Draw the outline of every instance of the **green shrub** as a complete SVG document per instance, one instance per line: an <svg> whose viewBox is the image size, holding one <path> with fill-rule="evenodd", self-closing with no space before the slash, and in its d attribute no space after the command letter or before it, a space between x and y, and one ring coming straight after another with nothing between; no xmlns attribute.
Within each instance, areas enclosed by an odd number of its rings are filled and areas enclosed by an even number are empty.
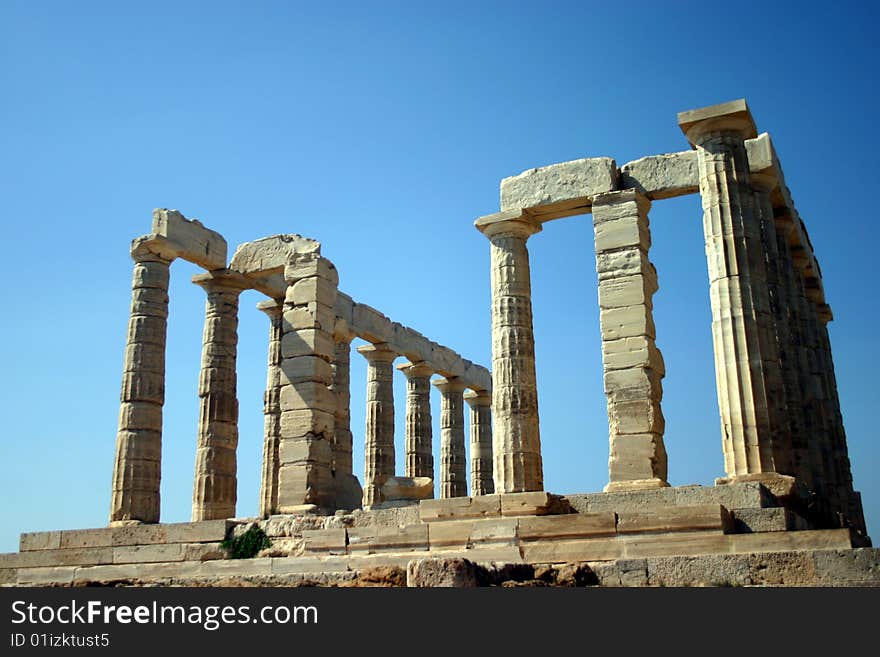
<svg viewBox="0 0 880 657"><path fill-rule="evenodd" d="M255 557L260 551L271 546L271 541L262 529L256 525L252 525L247 531L236 536L232 536L225 539L221 542L221 547L228 551L230 558L235 559L246 559Z"/></svg>

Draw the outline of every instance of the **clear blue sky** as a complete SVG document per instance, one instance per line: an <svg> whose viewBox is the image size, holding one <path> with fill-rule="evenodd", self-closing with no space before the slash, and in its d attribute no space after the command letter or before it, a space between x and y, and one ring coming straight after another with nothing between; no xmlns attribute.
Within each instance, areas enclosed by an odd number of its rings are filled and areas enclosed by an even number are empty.
<svg viewBox="0 0 880 657"><path fill-rule="evenodd" d="M589 156L613 156L619 164L646 155L684 150L688 145L676 124L676 112L746 96L760 130L771 134L823 268L827 296L836 316L830 330L856 487L863 492L870 531L880 528L880 483L872 466L880 461L876 432L878 347L876 274L878 174L876 8L865 2L846 7L785 3L548 2L336 3L258 2L7 2L0 3L0 197L3 207L0 349L0 510L0 551L14 551L21 531L100 526L107 522L121 370L130 295L129 241L149 231L153 207L176 208L224 234L231 246L270 234L293 231L319 240L339 270L342 290L482 364L490 364L489 243L471 225L477 216L497 211L499 179L528 168ZM603 393L591 221L588 215L553 222L530 241L545 482L549 490L561 493L599 491L607 480L607 424ZM664 403L670 482L708 484L723 473L699 198L655 202L651 217L660 290L655 298L657 339L667 363ZM162 490L163 521L190 519L204 292L189 281L198 268L180 261L172 267ZM240 434L238 515L257 512L268 323L254 291L242 295L239 361ZM356 471L362 478L365 366L356 353L352 360L352 413ZM402 460L403 376L397 378L399 464Z"/></svg>

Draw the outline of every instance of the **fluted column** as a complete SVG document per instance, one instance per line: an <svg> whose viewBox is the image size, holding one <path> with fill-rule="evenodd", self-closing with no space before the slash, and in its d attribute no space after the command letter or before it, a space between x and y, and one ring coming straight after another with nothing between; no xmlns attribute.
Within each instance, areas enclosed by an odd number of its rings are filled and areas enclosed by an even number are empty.
<svg viewBox="0 0 880 657"><path fill-rule="evenodd" d="M135 240L131 253L134 263L131 304L122 380L121 401L112 486L110 524L132 521L154 523L160 520L160 500L162 413L165 383L165 349L168 309L168 289L171 258L157 255L146 240Z"/></svg>
<svg viewBox="0 0 880 657"><path fill-rule="evenodd" d="M238 402L236 388L236 361L239 294L248 286L244 277L227 270L219 270L193 277L193 282L206 290L207 298L199 390L200 406L192 513L193 521L230 518L235 516L237 493Z"/></svg>
<svg viewBox="0 0 880 657"><path fill-rule="evenodd" d="M470 409L470 418L471 496L487 495L494 493L491 409L492 398L491 394L470 390L463 395Z"/></svg>
<svg viewBox="0 0 880 657"><path fill-rule="evenodd" d="M264 435L260 502L260 516L265 518L276 512L278 495L278 476L279 466L278 453L281 431L280 389L281 385L281 348L283 300L266 300L257 304L258 309L266 313L270 321L267 375L267 385L264 395Z"/></svg>
<svg viewBox="0 0 880 657"><path fill-rule="evenodd" d="M468 493L466 478L467 467L466 460L464 428L463 395L466 385L455 377L437 379L433 383L441 393L441 455L440 498L466 497Z"/></svg>
<svg viewBox="0 0 880 657"><path fill-rule="evenodd" d="M425 364L405 362L396 366L407 378L405 445L405 477L425 477L434 478L434 466L432 446L432 424L430 398L430 379L434 370Z"/></svg>
<svg viewBox="0 0 880 657"><path fill-rule="evenodd" d="M368 360L366 404L365 457L365 471L363 491L363 506L369 506L382 502L381 488L387 478L395 474L394 432L393 368L392 364L397 354L384 343L374 345L364 345L356 350Z"/></svg>
<svg viewBox="0 0 880 657"><path fill-rule="evenodd" d="M333 382L330 389L336 396L337 401L335 413L333 456L331 467L335 476L344 475L351 475L353 471L352 460L353 439L350 427L350 358L352 335L348 334L342 335L336 334L335 339L335 354L332 366L333 372Z"/></svg>
<svg viewBox="0 0 880 657"><path fill-rule="evenodd" d="M722 440L727 478L717 482L778 477L773 420L768 399L765 363L769 356L773 334L765 267L766 256L762 239L761 220L752 187L744 140L756 136L755 126L744 100L679 114L679 123L698 155L700 190L704 215L704 234L709 274L716 376L722 431Z"/></svg>
<svg viewBox="0 0 880 657"><path fill-rule="evenodd" d="M790 299L785 295L783 266L778 247L775 216L770 194L778 184L777 176L764 173L754 173L751 177L760 224L762 250L764 257L764 269L767 285L769 316L764 318L761 351L773 449L774 470L778 473L797 476L798 472L793 464L792 441L792 415L797 414L789 410L784 362L791 361L786 351L789 342L786 312Z"/></svg>
<svg viewBox="0 0 880 657"><path fill-rule="evenodd" d="M595 239L604 378L609 424L609 481L606 492L667 487L667 457L663 439L665 423L661 408L664 361L655 341L652 298L658 287L656 271L648 257L651 241L648 215L650 200L636 190L622 190L594 196L592 208Z"/></svg>
<svg viewBox="0 0 880 657"><path fill-rule="evenodd" d="M526 243L528 237L542 230L540 222L525 214L509 211L478 219L475 225L490 240L492 305L492 351L494 435L493 440L495 487L498 493L538 491L543 489L543 477L535 364L535 351L532 315L529 258Z"/></svg>

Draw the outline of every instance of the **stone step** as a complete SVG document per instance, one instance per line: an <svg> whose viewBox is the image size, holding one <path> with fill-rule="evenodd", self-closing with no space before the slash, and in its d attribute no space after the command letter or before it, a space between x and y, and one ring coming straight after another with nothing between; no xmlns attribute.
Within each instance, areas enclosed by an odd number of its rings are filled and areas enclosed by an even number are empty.
<svg viewBox="0 0 880 657"><path fill-rule="evenodd" d="M716 486L704 486L694 485L632 491L571 494L565 496L573 510L581 513L647 511L660 510L676 506L696 506L710 504L719 504L728 509L766 508L779 506L779 501L759 482L746 482Z"/></svg>
<svg viewBox="0 0 880 657"><path fill-rule="evenodd" d="M82 548L93 548L178 543L197 543L222 541L226 536L228 531L235 523L229 520L212 520L207 521L180 523L143 524L91 529L23 533L20 537L20 552Z"/></svg>
<svg viewBox="0 0 880 657"><path fill-rule="evenodd" d="M423 500L419 504L419 514L422 522L432 522L480 518L562 514L570 513L571 508L567 500L562 496L549 493L545 491L509 493L482 496Z"/></svg>
<svg viewBox="0 0 880 657"><path fill-rule="evenodd" d="M809 530L814 528L809 522L796 512L783 506L774 508L748 509L733 509L731 513L734 525L733 529L734 533L749 533L764 532Z"/></svg>

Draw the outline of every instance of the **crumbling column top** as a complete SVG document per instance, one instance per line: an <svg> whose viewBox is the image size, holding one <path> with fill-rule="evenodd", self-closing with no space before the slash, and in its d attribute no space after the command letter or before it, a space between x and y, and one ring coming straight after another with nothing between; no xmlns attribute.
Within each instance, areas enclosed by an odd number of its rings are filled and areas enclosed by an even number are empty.
<svg viewBox="0 0 880 657"><path fill-rule="evenodd" d="M238 272L227 269L218 269L206 273L194 275L192 278L193 283L206 289L219 288L227 288L240 291L252 288L252 282L247 278Z"/></svg>
<svg viewBox="0 0 880 657"><path fill-rule="evenodd" d="M643 193L639 189L630 188L628 189L611 191L596 195L593 199L592 206L595 207L635 201L640 205L644 205L646 210L650 208L651 204L651 200Z"/></svg>
<svg viewBox="0 0 880 657"><path fill-rule="evenodd" d="M433 367L423 361L413 363L413 362L406 361L397 365L396 369L400 370L408 379L412 378L429 377L434 373Z"/></svg>
<svg viewBox="0 0 880 657"><path fill-rule="evenodd" d="M464 393L464 400L472 407L490 407L492 402L492 396L490 392L486 391L481 391L469 390Z"/></svg>
<svg viewBox="0 0 880 657"><path fill-rule="evenodd" d="M271 318L278 317L282 314L283 308L283 301L274 299L269 299L258 302L256 306L257 309L265 313Z"/></svg>
<svg viewBox="0 0 880 657"><path fill-rule="evenodd" d="M386 343L362 345L356 350L370 362L393 362L398 356L397 352L389 347Z"/></svg>
<svg viewBox="0 0 880 657"><path fill-rule="evenodd" d="M136 238L132 241L130 250L131 256L136 262L159 259L170 263L178 257L178 253L174 246L170 244L166 238L156 234L150 234Z"/></svg>
<svg viewBox="0 0 880 657"><path fill-rule="evenodd" d="M520 208L516 210L507 210L497 213L480 217L475 222L475 227L488 238L499 236L517 236L526 239L530 236L542 230L542 223Z"/></svg>
<svg viewBox="0 0 880 657"><path fill-rule="evenodd" d="M736 100L697 109L685 111L678 114L678 123L691 145L695 145L708 134L716 132L731 132L739 134L745 140L757 137L757 129L745 99Z"/></svg>
<svg viewBox="0 0 880 657"><path fill-rule="evenodd" d="M442 377L432 381L432 384L442 392L451 392L449 393L463 392L467 387L466 383L456 377Z"/></svg>

